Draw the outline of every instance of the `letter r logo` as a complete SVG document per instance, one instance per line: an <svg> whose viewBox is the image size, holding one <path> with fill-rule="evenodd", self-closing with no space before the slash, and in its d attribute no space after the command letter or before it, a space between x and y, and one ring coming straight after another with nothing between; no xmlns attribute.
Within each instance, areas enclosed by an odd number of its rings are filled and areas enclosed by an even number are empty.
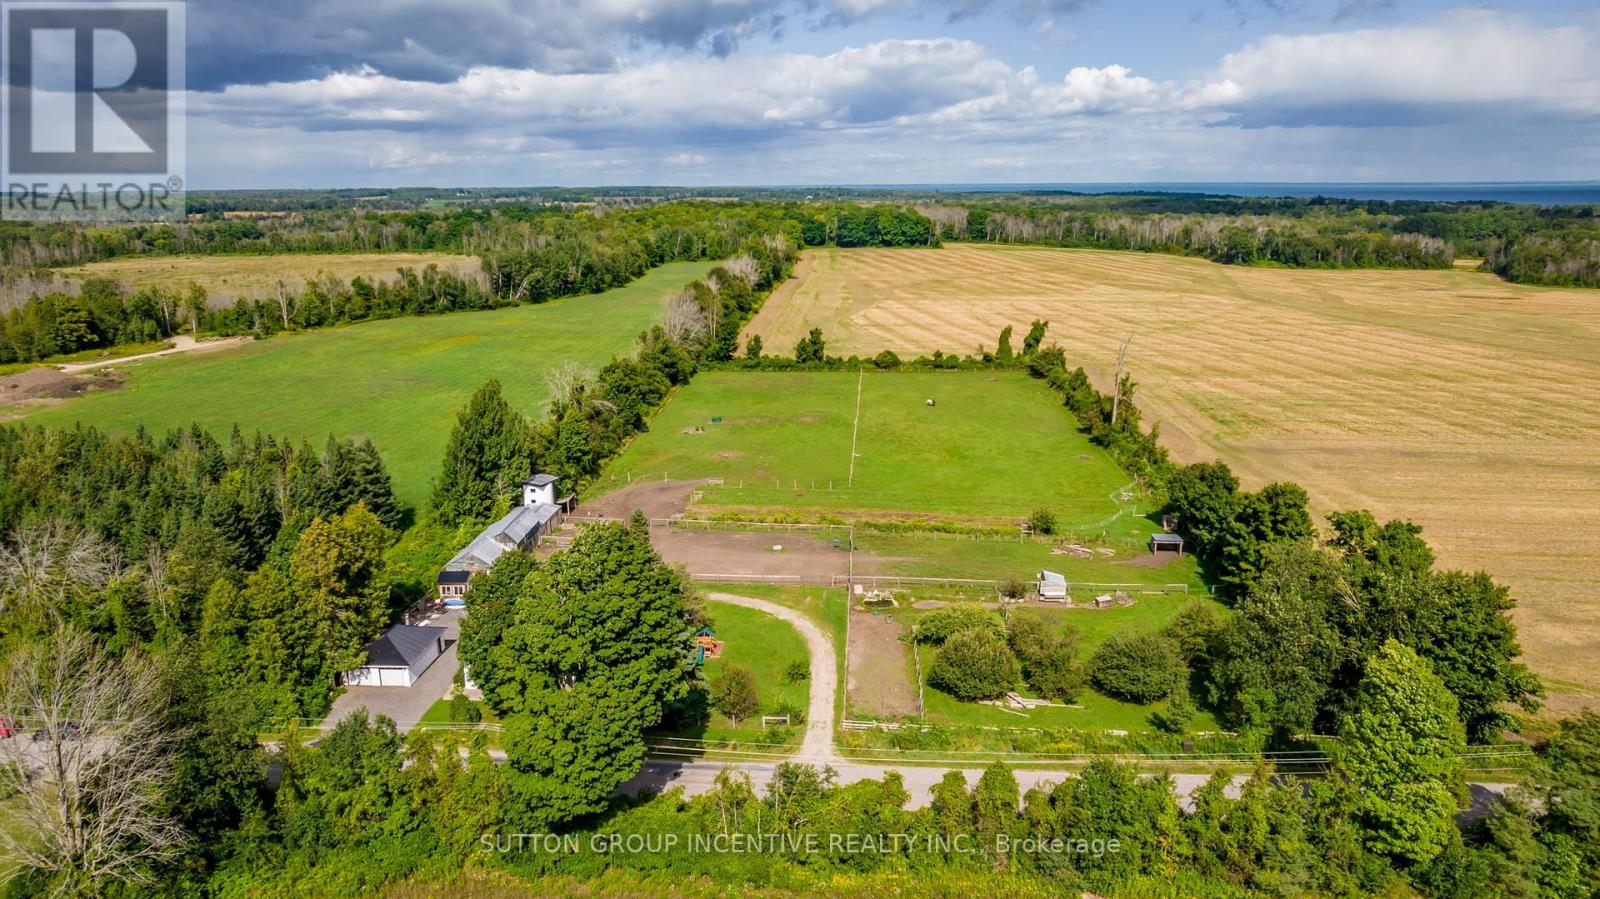
<svg viewBox="0 0 1600 899"><path fill-rule="evenodd" d="M13 174L163 174L169 170L173 139L171 94L182 89L181 50L172 40L183 33L171 20L182 15L181 3L127 2L5 2L4 13L6 172Z"/></svg>

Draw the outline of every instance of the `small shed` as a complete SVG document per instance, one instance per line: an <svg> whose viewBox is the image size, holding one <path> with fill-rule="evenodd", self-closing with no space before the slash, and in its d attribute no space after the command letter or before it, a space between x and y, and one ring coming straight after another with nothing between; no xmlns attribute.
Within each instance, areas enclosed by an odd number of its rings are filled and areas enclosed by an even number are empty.
<svg viewBox="0 0 1600 899"><path fill-rule="evenodd" d="M1152 553L1170 552L1181 556L1183 552L1183 538L1176 534L1153 534L1150 539L1150 545Z"/></svg>
<svg viewBox="0 0 1600 899"><path fill-rule="evenodd" d="M1064 576L1059 573L1043 570L1038 573L1037 586L1037 591L1041 601L1053 601L1064 602L1069 600L1067 582Z"/></svg>
<svg viewBox="0 0 1600 899"><path fill-rule="evenodd" d="M363 647L366 665L342 673L341 680L345 686L394 687L410 687L443 653L447 628L433 626L392 625L382 636Z"/></svg>

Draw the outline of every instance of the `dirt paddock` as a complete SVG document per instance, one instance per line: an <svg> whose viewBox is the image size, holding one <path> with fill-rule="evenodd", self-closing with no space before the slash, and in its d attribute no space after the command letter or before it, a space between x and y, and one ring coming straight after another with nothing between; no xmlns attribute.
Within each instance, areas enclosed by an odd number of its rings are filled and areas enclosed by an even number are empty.
<svg viewBox="0 0 1600 899"><path fill-rule="evenodd" d="M875 614L852 609L849 628L847 685L849 714L887 717L904 717L918 715L917 688L907 645L900 639L903 631L899 617L893 614Z"/></svg>

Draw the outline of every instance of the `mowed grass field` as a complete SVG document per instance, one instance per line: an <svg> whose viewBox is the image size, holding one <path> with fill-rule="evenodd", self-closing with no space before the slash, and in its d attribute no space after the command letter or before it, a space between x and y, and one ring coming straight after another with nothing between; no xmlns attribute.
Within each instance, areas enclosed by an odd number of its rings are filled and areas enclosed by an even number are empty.
<svg viewBox="0 0 1600 899"><path fill-rule="evenodd" d="M601 493L639 479L724 479L723 486L708 486L696 508L809 511L860 517L903 517L1011 524L1042 508L1054 511L1065 528L1085 530L1107 527L1123 508L1117 494L1131 481L1104 452L1091 445L1047 387L1019 373L955 372L784 373L780 372L704 372L667 403L650 425L609 468L593 492Z"/></svg>
<svg viewBox="0 0 1600 899"><path fill-rule="evenodd" d="M1107 385L1120 343L1132 334L1129 367L1148 420L1161 424L1163 442L1183 461L1223 458L1252 486L1286 478L1308 487L1320 511L1360 507L1421 523L1445 565L1487 570L1514 589L1524 654L1552 689L1552 706L1563 710L1600 699L1600 291L1522 287L1470 271L1321 271L1234 267L1165 255L954 244L941 250L807 250L797 277L769 300L750 327L770 348L791 347L812 325L823 328L830 353L973 351L1011 324L1020 336L1035 317L1051 321L1049 338Z"/></svg>
<svg viewBox="0 0 1600 899"><path fill-rule="evenodd" d="M237 298L256 299L275 295L279 281L297 292L306 281L329 275L347 281L360 275L370 281L392 281L400 268L422 269L431 264L461 276L477 276L482 270L478 257L443 253L385 253L162 256L129 257L96 262L58 270L61 275L76 279L98 276L114 277L133 287L156 286L181 289L192 282L204 287L212 305L231 305Z"/></svg>
<svg viewBox="0 0 1600 899"><path fill-rule="evenodd" d="M306 437L318 445L329 435L370 437L381 450L403 501L420 508L426 501L457 412L485 380L499 378L509 401L529 416L542 417L548 396L544 375L570 361L597 367L616 355L631 352L638 334L658 319L667 295L709 271L711 263L673 263L658 268L628 286L603 293L508 309L387 320L275 337L232 350L165 357L129 364L127 382L120 390L95 392L31 412L27 422L68 426L78 421L115 431L129 431L141 425L155 433L197 422L225 439L235 423L245 430Z"/></svg>

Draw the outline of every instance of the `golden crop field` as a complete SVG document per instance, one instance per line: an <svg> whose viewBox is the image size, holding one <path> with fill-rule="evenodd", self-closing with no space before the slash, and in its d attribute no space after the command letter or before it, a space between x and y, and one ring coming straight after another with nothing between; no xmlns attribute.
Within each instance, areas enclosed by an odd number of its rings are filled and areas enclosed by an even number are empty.
<svg viewBox="0 0 1600 899"><path fill-rule="evenodd" d="M430 263L463 276L476 276L481 270L479 258L451 253L385 253L164 256L146 256L114 259L61 269L60 274L73 278L109 275L135 288L151 285L180 289L193 281L206 289L211 305L230 305L238 298L253 299L270 295L280 282L297 291L308 280L330 274L343 281L359 276L372 280L392 280L398 268L422 269Z"/></svg>
<svg viewBox="0 0 1600 899"><path fill-rule="evenodd" d="M1489 571L1514 589L1524 653L1552 690L1552 708L1567 709L1600 699L1600 291L1520 287L1471 271L1322 271L1232 267L1165 255L957 244L944 249L808 250L793 280L772 296L750 326L771 352L785 352L813 325L823 328L829 354L972 352L1012 324L1017 347L1033 318L1049 320L1049 337L1106 385L1121 342L1130 335L1129 369L1148 420L1160 423L1163 443L1182 461L1223 458L1252 486L1288 479L1306 486L1320 511L1366 506L1381 516L1410 518L1422 525L1445 565Z"/></svg>

